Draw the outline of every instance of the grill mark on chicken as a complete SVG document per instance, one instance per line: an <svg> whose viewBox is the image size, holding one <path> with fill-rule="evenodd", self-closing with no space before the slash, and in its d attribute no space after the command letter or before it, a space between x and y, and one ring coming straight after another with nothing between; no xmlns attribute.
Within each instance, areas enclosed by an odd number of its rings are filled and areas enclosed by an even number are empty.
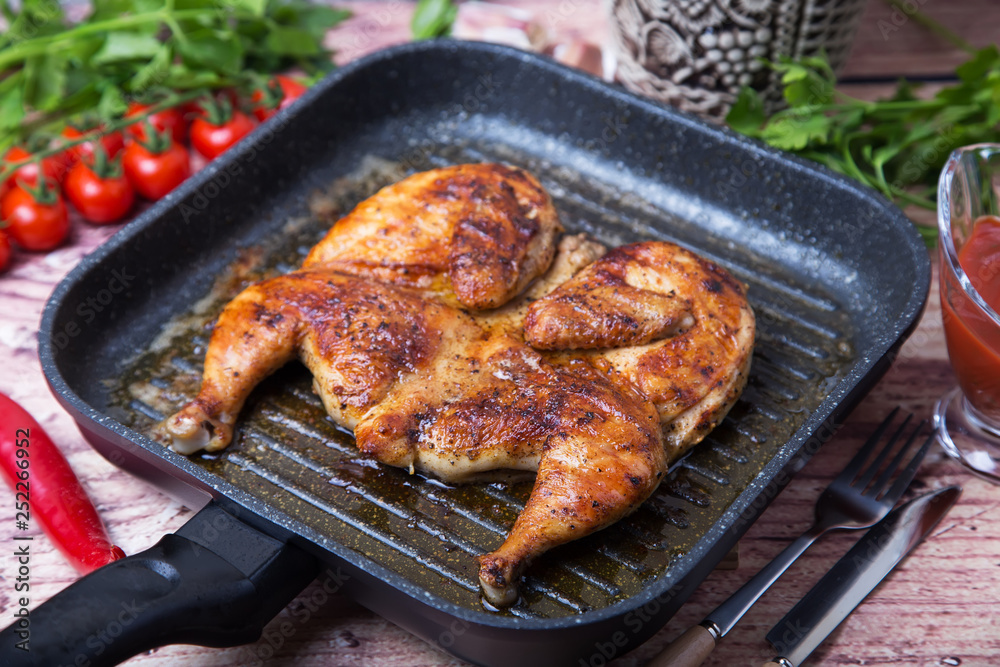
<svg viewBox="0 0 1000 667"><path fill-rule="evenodd" d="M612 249L602 260L579 284L577 289L559 289L543 302L536 302L528 309L524 326L527 340L534 348L546 350L569 349L595 349L639 345L674 334L685 322L691 308L690 299L679 299L674 291L663 294L629 285L626 274L635 258L620 249Z"/></svg>

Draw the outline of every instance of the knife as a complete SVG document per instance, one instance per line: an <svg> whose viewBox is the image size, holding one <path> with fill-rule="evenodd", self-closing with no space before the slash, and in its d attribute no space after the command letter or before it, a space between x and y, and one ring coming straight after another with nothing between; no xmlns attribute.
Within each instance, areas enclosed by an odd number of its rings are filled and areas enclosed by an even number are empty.
<svg viewBox="0 0 1000 667"><path fill-rule="evenodd" d="M866 533L765 637L779 654L763 667L798 667L921 540L925 538L958 499L962 488L951 486L918 497L894 510Z"/></svg>

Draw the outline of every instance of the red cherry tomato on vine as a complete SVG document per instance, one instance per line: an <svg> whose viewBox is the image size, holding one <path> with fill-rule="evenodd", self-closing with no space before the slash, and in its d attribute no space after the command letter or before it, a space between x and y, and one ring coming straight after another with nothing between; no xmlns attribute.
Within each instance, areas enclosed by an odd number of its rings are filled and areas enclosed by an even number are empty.
<svg viewBox="0 0 1000 667"><path fill-rule="evenodd" d="M73 126L66 126L61 133L66 140L75 140L88 135L93 135L94 139L68 148L66 152L70 157L72 164L82 160L86 161L94 158L94 145L98 140L108 157L113 159L124 147L124 139L121 133L117 131L106 133L100 128L83 131Z"/></svg>
<svg viewBox="0 0 1000 667"><path fill-rule="evenodd" d="M180 107L173 107L152 114L145 118L159 131L169 130L174 141L182 143L187 139L188 126L184 112ZM134 102L129 105L126 118L140 115L155 105ZM147 140L144 122L138 122L128 127L128 133L140 140Z"/></svg>
<svg viewBox="0 0 1000 667"><path fill-rule="evenodd" d="M6 231L0 228L0 271L5 270L9 262L12 253L10 241Z"/></svg>
<svg viewBox="0 0 1000 667"><path fill-rule="evenodd" d="M6 230L17 244L26 250L39 251L51 250L61 244L67 238L70 228L67 209L62 198L52 184L46 184L46 199L19 186L12 188L5 196L0 204L0 212L3 218L8 224Z"/></svg>
<svg viewBox="0 0 1000 667"><path fill-rule="evenodd" d="M172 140L168 145L157 152L139 143L129 144L125 150L122 162L125 175L138 193L147 199L158 200L182 183L190 174L190 163L187 149Z"/></svg>
<svg viewBox="0 0 1000 667"><path fill-rule="evenodd" d="M215 90L210 94L210 98L217 102L227 102L233 108L239 108L239 95L236 88L228 87ZM204 114L204 104L206 100L204 98L186 102L179 106L188 122L188 129L196 117Z"/></svg>
<svg viewBox="0 0 1000 667"><path fill-rule="evenodd" d="M259 88L252 93L251 99L254 114L259 121L263 122L291 104L307 91L307 87L284 75L276 75L267 84L266 90Z"/></svg>
<svg viewBox="0 0 1000 667"><path fill-rule="evenodd" d="M49 156L41 159L42 170L47 179L57 182L61 182L69 165L63 156ZM5 182L10 186L21 183L34 187L38 182L38 162L31 161L17 168L12 176ZM8 163L15 163L33 157L32 153L19 146L15 146L9 149L4 159Z"/></svg>
<svg viewBox="0 0 1000 667"><path fill-rule="evenodd" d="M118 221L126 215L134 203L135 196L133 187L123 174L101 176L85 161L80 161L69 172L63 186L68 199L86 220L98 224L104 224Z"/></svg>
<svg viewBox="0 0 1000 667"><path fill-rule="evenodd" d="M208 159L213 159L217 157L253 130L255 126L254 121L247 115L239 111L233 111L229 119L221 124L215 124L203 117L196 118L191 125L191 142L193 147L203 156Z"/></svg>

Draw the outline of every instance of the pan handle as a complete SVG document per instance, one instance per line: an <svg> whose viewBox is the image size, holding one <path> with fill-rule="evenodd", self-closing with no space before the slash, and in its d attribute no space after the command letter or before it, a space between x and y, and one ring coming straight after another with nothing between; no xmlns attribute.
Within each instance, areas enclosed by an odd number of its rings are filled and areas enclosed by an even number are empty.
<svg viewBox="0 0 1000 667"><path fill-rule="evenodd" d="M212 502L179 530L162 538L153 548L108 564L79 580L0 632L0 664L10 667L80 665L99 667L117 664L141 652L169 644L180 643L219 647L249 643L259 638L264 626L318 575L319 561L296 546L271 538L243 522Z"/></svg>

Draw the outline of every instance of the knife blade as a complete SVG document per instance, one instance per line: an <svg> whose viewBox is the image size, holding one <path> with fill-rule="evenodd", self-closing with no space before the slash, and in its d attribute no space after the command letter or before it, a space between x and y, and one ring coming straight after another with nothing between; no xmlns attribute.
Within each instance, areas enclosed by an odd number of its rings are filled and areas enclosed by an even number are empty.
<svg viewBox="0 0 1000 667"><path fill-rule="evenodd" d="M798 667L865 598L917 544L924 539L958 499L962 488L951 486L918 497L895 509L866 533L766 636L778 655L765 666Z"/></svg>

